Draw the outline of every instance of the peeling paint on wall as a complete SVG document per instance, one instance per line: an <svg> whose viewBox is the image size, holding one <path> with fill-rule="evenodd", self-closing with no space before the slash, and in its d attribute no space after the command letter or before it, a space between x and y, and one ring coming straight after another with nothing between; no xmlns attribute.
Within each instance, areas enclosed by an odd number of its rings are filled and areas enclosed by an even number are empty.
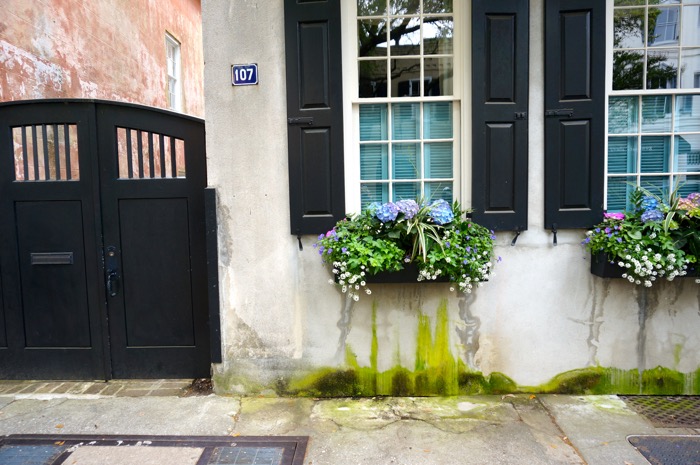
<svg viewBox="0 0 700 465"><path fill-rule="evenodd" d="M49 0L29 3L25 0L4 0L3 5L3 21L0 25L0 66L5 72L0 74L0 101L52 98L95 98L136 103L167 109L167 61L164 36L168 32L181 41L181 78L184 113L199 116L204 116L202 27L200 0L170 0L163 2L136 0L129 2L116 2L109 0L95 0L88 3L76 0Z"/></svg>

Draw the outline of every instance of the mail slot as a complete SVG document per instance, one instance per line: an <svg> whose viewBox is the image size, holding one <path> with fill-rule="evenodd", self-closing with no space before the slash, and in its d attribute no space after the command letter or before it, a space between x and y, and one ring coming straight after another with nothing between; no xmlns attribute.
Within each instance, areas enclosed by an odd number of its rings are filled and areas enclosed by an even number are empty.
<svg viewBox="0 0 700 465"><path fill-rule="evenodd" d="M48 252L46 253L31 253L31 265L73 265L73 252Z"/></svg>

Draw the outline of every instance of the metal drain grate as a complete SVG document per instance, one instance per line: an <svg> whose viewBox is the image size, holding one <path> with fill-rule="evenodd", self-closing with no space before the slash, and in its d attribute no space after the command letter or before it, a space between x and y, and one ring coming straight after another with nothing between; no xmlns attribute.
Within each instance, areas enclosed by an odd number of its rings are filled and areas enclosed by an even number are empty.
<svg viewBox="0 0 700 465"><path fill-rule="evenodd" d="M648 418L655 427L681 427L700 428L700 396L620 396L621 399L634 411Z"/></svg>
<svg viewBox="0 0 700 465"><path fill-rule="evenodd" d="M700 464L700 436L630 436L628 440L647 460L650 463L654 465L695 465Z"/></svg>

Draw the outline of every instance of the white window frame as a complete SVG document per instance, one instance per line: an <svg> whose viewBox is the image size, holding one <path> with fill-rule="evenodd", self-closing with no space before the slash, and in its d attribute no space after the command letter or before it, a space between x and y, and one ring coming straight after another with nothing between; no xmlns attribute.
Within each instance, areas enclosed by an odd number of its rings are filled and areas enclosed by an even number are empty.
<svg viewBox="0 0 700 465"><path fill-rule="evenodd" d="M166 54L166 66L167 84L166 82L168 108L174 111L182 112L182 94L181 71L181 43L170 34L166 32L165 36Z"/></svg>
<svg viewBox="0 0 700 465"><path fill-rule="evenodd" d="M345 188L345 211L351 213L359 213L361 203L359 109L360 104L377 104L434 102L447 101L453 102L453 196L463 207L471 204L471 70L471 41L470 30L467 26L471 23L471 0L453 2L454 33L453 44L453 91L451 96L443 96L417 99L417 97L360 99L358 95L357 4L356 0L341 1L343 88L344 152Z"/></svg>
<svg viewBox="0 0 700 465"><path fill-rule="evenodd" d="M605 103L605 140L604 149L605 153L604 174L604 210L608 209L608 156L610 135L609 130L609 114L608 110L610 97L632 97L660 95L668 95L672 97L672 108L671 131L662 135L671 137L671 159L669 165L669 171L662 173L641 173L640 165L642 157L637 157L637 164L636 173L614 175L613 177L628 178L635 178L638 187L642 178L652 176L668 176L675 180L677 176L687 175L700 177L700 171L686 172L673 171L673 146L676 137L675 124L675 113L676 97L684 95L695 95L700 94L700 89L696 88L648 89L613 90L613 72L614 52L613 48L614 26L614 0L606 0L606 73L605 86L606 90ZM655 136L662 133L645 133L641 132L629 135L640 137L638 144L638 151L641 149L641 136ZM645 39L644 47L640 47L645 53L649 50L653 51L658 49L673 48L667 47L649 46ZM682 40L682 13L681 11L679 25L679 41ZM646 63L645 65L642 85L646 88ZM650 6L645 3L636 8L644 8ZM682 10L684 3L669 6L677 6ZM680 76L677 76L677 86L680 86ZM615 134L615 136L623 137L627 134ZM682 48L679 43L679 59ZM638 112L642 111L640 103ZM641 125L641 113L639 119ZM671 184L670 189L675 188Z"/></svg>

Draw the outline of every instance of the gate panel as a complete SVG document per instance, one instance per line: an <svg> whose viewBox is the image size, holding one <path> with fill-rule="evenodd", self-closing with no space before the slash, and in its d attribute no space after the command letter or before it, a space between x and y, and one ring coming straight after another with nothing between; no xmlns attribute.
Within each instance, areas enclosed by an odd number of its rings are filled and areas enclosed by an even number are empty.
<svg viewBox="0 0 700 465"><path fill-rule="evenodd" d="M100 159L101 199L105 247L114 249L113 263L123 286L116 292L109 293L107 303L110 322L110 336L113 376L117 378L198 377L210 375L210 364L204 199L206 177L204 127L201 121L166 112L129 106L109 107L97 105L97 121Z"/></svg>
<svg viewBox="0 0 700 465"><path fill-rule="evenodd" d="M16 207L16 220L19 243L20 278L22 290L24 328L26 347L87 348L91 347L90 321L84 250L84 239L81 206L80 201L56 201L52 202L17 202Z"/></svg>
<svg viewBox="0 0 700 465"><path fill-rule="evenodd" d="M105 379L107 361L104 356L104 311L100 304L101 286L97 219L99 215L98 205L94 202L97 168L94 156L94 106L80 102L28 102L0 105L0 239L0 264L6 335L6 349L0 350L0 379Z"/></svg>
<svg viewBox="0 0 700 465"><path fill-rule="evenodd" d="M133 199L120 201L119 209L122 243L127 244L122 253L124 268L124 293L126 316L127 347L161 346L195 346L195 341L192 314L192 285L190 273L191 263L188 247L181 246L189 243L187 199Z"/></svg>

